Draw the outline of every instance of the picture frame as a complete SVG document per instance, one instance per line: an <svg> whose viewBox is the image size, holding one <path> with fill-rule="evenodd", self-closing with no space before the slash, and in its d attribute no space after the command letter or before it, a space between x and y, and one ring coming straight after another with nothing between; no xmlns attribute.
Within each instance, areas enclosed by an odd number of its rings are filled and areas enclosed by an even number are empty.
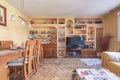
<svg viewBox="0 0 120 80"><path fill-rule="evenodd" d="M6 26L6 8L4 6L0 5L0 25Z"/></svg>

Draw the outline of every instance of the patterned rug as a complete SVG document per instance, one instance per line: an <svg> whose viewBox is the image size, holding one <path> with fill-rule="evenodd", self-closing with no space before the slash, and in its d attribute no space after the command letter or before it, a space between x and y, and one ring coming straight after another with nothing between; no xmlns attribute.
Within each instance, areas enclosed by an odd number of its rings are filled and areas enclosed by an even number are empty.
<svg viewBox="0 0 120 80"><path fill-rule="evenodd" d="M81 62L82 62L87 66L100 66L101 64L101 60L98 58L83 58L79 60L81 60Z"/></svg>

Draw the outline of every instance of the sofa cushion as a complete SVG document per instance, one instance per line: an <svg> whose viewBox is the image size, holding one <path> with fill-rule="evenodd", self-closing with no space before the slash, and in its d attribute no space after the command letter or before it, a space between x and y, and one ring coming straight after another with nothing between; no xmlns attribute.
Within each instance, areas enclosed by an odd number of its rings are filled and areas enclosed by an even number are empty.
<svg viewBox="0 0 120 80"><path fill-rule="evenodd" d="M112 63L117 66L120 67L120 62L111 61L111 63Z"/></svg>
<svg viewBox="0 0 120 80"><path fill-rule="evenodd" d="M120 59L120 52L105 52L111 59L113 61L118 61L119 63Z"/></svg>

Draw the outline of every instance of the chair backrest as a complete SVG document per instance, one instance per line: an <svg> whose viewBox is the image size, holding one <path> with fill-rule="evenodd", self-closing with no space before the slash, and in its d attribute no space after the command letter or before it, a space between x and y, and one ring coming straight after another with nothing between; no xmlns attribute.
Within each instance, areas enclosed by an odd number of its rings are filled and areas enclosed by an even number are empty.
<svg viewBox="0 0 120 80"><path fill-rule="evenodd" d="M37 57L37 65L40 65L42 63L43 55L43 49L42 42L39 40L36 41L36 47L37 45L36 49Z"/></svg>
<svg viewBox="0 0 120 80"><path fill-rule="evenodd" d="M24 59L24 71L26 78L32 77L31 76L34 70L34 60L32 56L33 56L34 51L36 43L36 41L32 40L28 40L30 41L26 41L26 45ZM26 63L27 63L27 64L26 65Z"/></svg>
<svg viewBox="0 0 120 80"><path fill-rule="evenodd" d="M11 49L9 48L13 47L13 41L0 41L1 48L2 50L5 49Z"/></svg>
<svg viewBox="0 0 120 80"><path fill-rule="evenodd" d="M2 50L1 43L0 44L0 50Z"/></svg>

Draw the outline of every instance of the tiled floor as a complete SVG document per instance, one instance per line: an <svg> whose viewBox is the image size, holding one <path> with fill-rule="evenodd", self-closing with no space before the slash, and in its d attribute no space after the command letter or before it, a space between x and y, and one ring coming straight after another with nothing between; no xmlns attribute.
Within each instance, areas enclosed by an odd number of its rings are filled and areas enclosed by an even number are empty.
<svg viewBox="0 0 120 80"><path fill-rule="evenodd" d="M30 80L71 80L72 75L72 71L77 68L84 68L88 66L86 66L81 62L79 58L51 58L53 59L49 58L48 59L44 59L43 62L42 66L40 68L39 66L38 72L34 75L32 76Z"/></svg>

